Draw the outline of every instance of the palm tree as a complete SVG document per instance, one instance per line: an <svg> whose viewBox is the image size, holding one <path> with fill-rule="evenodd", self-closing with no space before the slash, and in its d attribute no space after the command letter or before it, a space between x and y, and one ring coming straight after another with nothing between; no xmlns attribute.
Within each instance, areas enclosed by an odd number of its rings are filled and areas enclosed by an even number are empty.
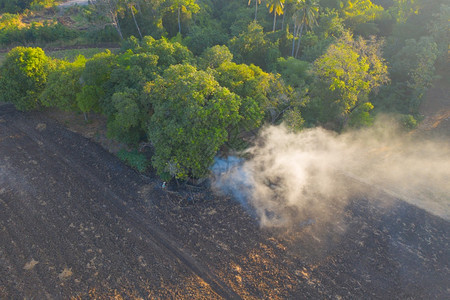
<svg viewBox="0 0 450 300"><path fill-rule="evenodd" d="M181 35L181 12L184 11L184 12L189 14L196 13L198 12L200 8L196 1L197 0L172 0L172 2L170 8L173 11L177 11L178 30Z"/></svg>
<svg viewBox="0 0 450 300"><path fill-rule="evenodd" d="M285 0L268 0L266 6L269 7L269 12L272 13L272 12L274 13L273 32L275 31L276 23L276 18L277 14L279 15L283 14L283 12L284 4Z"/></svg>
<svg viewBox="0 0 450 300"><path fill-rule="evenodd" d="M129 9L130 9L134 22L138 32L141 39L143 38L135 16L135 10L138 11L136 8L136 6L139 4L134 0L127 0L127 4Z"/></svg>
<svg viewBox="0 0 450 300"><path fill-rule="evenodd" d="M261 0L255 0L255 19L254 19L256 22L257 16L258 4L261 4ZM248 5L250 5L252 1L253 0L249 0L248 3Z"/></svg>
<svg viewBox="0 0 450 300"><path fill-rule="evenodd" d="M295 52L295 57L297 58L303 31L304 27L306 26L310 28L317 24L317 17L319 10L318 0L298 0L297 5L298 7L296 11L293 16L294 24L294 31L292 52L292 56L294 56L295 44L295 37L298 36L298 41L297 48Z"/></svg>

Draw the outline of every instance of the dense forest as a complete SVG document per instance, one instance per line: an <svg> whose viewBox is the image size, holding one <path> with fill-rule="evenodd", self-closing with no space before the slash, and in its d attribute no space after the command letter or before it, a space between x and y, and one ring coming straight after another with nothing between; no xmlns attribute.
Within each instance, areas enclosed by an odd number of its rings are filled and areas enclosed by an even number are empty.
<svg viewBox="0 0 450 300"><path fill-rule="evenodd" d="M0 102L13 102L19 110L43 109L50 107L83 113L87 121L91 112L102 113L107 119L108 137L136 148L141 143L152 144L152 157L148 163L141 153L134 151L124 155L142 170L150 163L164 180L205 177L218 152L223 155L245 149L263 126L283 124L293 132L319 126L339 132L372 125L376 114L387 113L394 115L406 130L414 128L421 119L418 110L424 94L436 77L448 68L448 59L450 4L448 0L230 0L105 0L89 1L89 5L57 8L58 0L0 0L0 46L9 50L0 67ZM50 45L69 46L113 42L120 44L120 50L104 51L88 58L80 55L75 60L55 59L40 49ZM66 15L84 26L69 26ZM42 22L32 20L38 14L48 17Z"/></svg>

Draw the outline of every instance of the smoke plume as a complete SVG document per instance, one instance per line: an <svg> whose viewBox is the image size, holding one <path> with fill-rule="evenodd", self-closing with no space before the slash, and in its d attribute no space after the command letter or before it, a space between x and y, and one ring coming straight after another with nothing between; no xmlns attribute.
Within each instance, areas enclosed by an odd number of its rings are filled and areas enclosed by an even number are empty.
<svg viewBox="0 0 450 300"><path fill-rule="evenodd" d="M381 194L408 202L446 219L450 219L450 144L446 141L426 140L410 134L400 133L393 122L381 118L372 128L338 134L319 128L309 129L296 134L290 132L283 126L273 126L265 128L261 133L255 145L245 153L250 158L245 160L233 156L226 159L217 159L212 171L215 175L214 186L218 191L232 195L257 217L262 226L283 226L295 223L314 222L316 217L330 218L352 198L365 196L375 191Z"/></svg>

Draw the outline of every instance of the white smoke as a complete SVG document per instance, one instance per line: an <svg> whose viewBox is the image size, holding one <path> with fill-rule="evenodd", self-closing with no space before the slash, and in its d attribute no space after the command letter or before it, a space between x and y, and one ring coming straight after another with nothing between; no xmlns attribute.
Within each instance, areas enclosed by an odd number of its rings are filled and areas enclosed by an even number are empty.
<svg viewBox="0 0 450 300"><path fill-rule="evenodd" d="M435 141L420 139L410 134L399 133L393 123L381 118L373 128L339 134L319 128L305 130L296 134L287 131L284 126L274 126L263 129L255 146L247 151L251 159L245 160L232 157L227 160L217 160L213 170L216 179L214 185L216 189L232 195L246 207L255 212L262 226L283 226L297 222L309 222L320 216L322 219L332 218L337 211L346 204L348 199L365 195L374 190L409 202L446 219L450 219L450 144L446 141Z"/></svg>

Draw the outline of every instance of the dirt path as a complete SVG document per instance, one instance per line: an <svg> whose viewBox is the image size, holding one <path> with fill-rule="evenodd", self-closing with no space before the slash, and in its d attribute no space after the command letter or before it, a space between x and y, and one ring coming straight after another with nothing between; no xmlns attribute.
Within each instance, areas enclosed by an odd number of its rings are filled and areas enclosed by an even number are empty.
<svg viewBox="0 0 450 300"><path fill-rule="evenodd" d="M208 299L234 298L269 299L377 298L382 299L405 298L448 299L450 226L448 222L407 204L381 195L371 195L384 201L372 201L364 194L348 203L334 203L334 220L316 217L313 225L296 225L291 228L280 230L261 229L255 220L234 201L227 197L216 197L207 190L176 192L163 192L157 179L141 177L95 143L63 128L40 113L18 113L10 105L0 106L0 299L29 298L52 298L57 299L73 297L99 299L119 298ZM187 193L195 200L195 205L185 202Z"/></svg>
<svg viewBox="0 0 450 300"><path fill-rule="evenodd" d="M81 6L90 4L89 3L89 0L68 0L58 6L63 7L67 7L77 5Z"/></svg>

